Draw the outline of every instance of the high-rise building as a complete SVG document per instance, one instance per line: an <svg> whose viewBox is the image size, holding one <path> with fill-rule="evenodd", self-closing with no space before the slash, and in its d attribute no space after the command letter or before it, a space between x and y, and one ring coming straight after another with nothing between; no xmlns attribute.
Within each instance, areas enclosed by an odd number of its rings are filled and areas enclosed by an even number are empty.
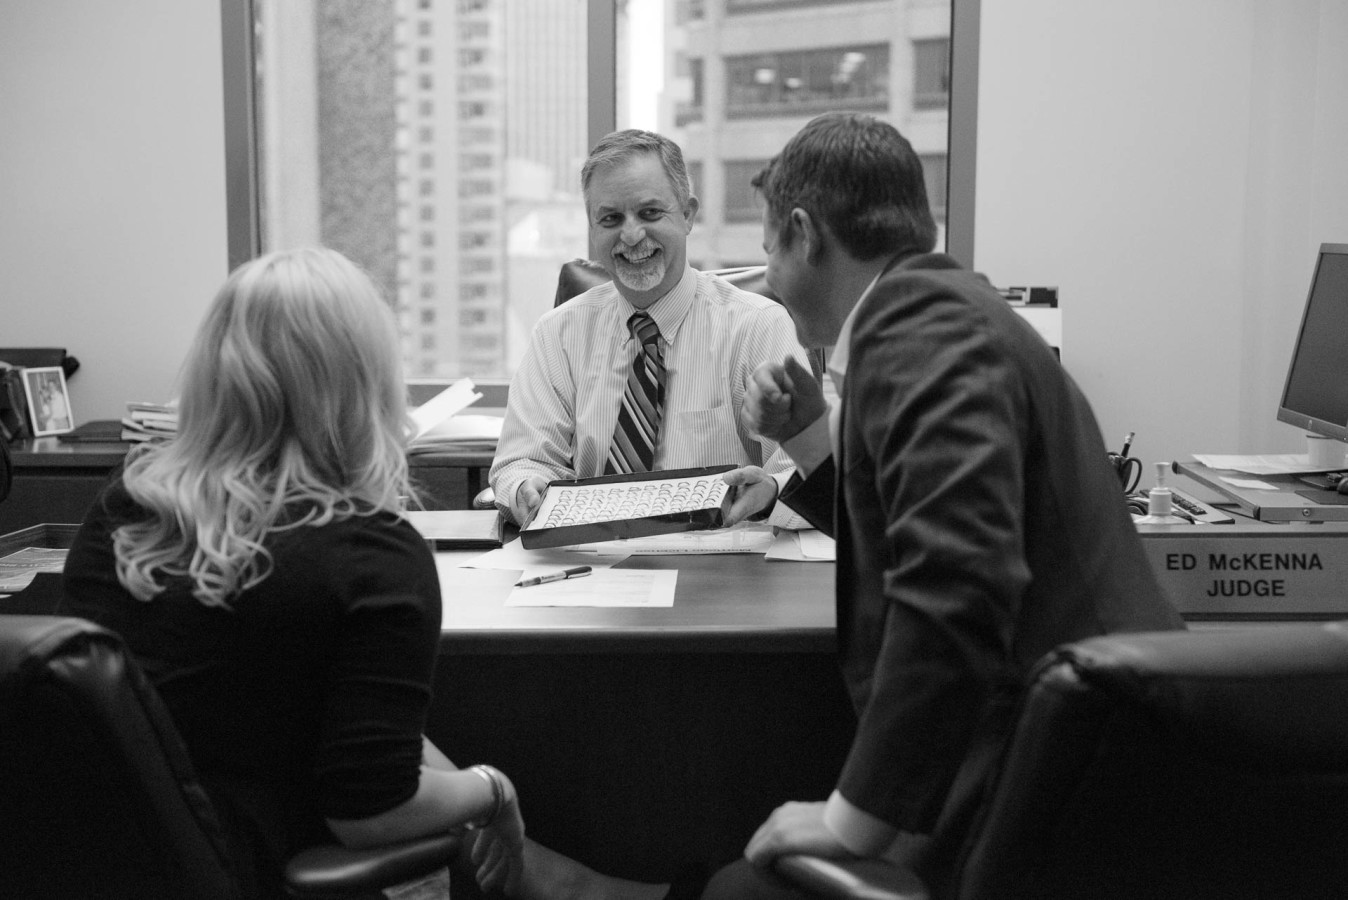
<svg viewBox="0 0 1348 900"><path fill-rule="evenodd" d="M560 262L584 253L584 228L577 186L571 184L585 150L585 4L579 0L397 0L396 80L398 143L398 293L409 372L424 375L504 375L512 368L510 346L521 346L521 334L551 302L552 285L539 280L544 271L554 282Z"/></svg>
<svg viewBox="0 0 1348 900"><path fill-rule="evenodd" d="M934 212L943 227L948 123L950 0L678 0L667 8L666 96L661 111L663 129L682 145L702 208L690 239L690 257L696 266L713 267L762 263L761 207L749 181L811 117L823 112L842 110L870 112L898 127L922 157Z"/></svg>

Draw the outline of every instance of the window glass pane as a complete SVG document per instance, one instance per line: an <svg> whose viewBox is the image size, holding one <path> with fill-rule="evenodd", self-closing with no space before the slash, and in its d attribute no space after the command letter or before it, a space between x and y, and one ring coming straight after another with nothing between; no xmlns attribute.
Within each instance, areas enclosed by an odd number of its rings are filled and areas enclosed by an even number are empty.
<svg viewBox="0 0 1348 900"><path fill-rule="evenodd" d="M930 206L938 224L944 225L946 218L948 161L946 154L921 154L920 158L923 168L925 184Z"/></svg>
<svg viewBox="0 0 1348 900"><path fill-rule="evenodd" d="M884 110L888 107L889 49L886 45L866 45L816 50L788 51L756 56L729 57L725 59L727 86L726 114L729 118L812 114L840 108Z"/></svg>
<svg viewBox="0 0 1348 900"><path fill-rule="evenodd" d="M749 180L814 114L837 110L866 111L894 124L910 141L924 162L929 198L941 230L937 245L944 247L951 0L626 0L618 5L618 127L643 127L668 135L683 148L701 205L689 239L689 260L698 267L713 268L762 263L761 206Z"/></svg>
<svg viewBox="0 0 1348 900"><path fill-rule="evenodd" d="M920 40L914 42L914 108L921 109L946 108L949 103L950 74L949 69L949 38L936 40Z"/></svg>
<svg viewBox="0 0 1348 900"><path fill-rule="evenodd" d="M751 179L767 164L768 158L745 161L735 160L725 162L725 196L724 217L727 222L761 222L762 214L762 206L756 191L752 186Z"/></svg>
<svg viewBox="0 0 1348 900"><path fill-rule="evenodd" d="M588 96L590 73L590 7L612 0L325 0L321 3L256 0L260 183L263 250L319 243L338 248L366 268L397 306L408 375L509 377L539 315L551 307L560 263L589 253L578 171L591 143ZM641 127L667 134L682 146L701 206L689 240L689 260L704 269L762 262L758 199L747 182L813 114L834 109L866 110L896 124L924 158L933 208L944 223L948 115L950 0L623 0L612 3L616 27L617 127Z"/></svg>
<svg viewBox="0 0 1348 900"><path fill-rule="evenodd" d="M550 306L561 262L587 254L586 224L578 184L578 170L587 150L587 0L326 0L322 3L257 0L263 250L322 243L340 250L364 266L397 305L408 375L508 377L522 352L535 319Z"/></svg>

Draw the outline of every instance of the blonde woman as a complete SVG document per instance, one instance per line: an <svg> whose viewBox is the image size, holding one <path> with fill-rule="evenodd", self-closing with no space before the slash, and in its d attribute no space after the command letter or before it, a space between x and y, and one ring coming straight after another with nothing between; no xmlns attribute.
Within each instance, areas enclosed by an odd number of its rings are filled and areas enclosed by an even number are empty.
<svg viewBox="0 0 1348 900"><path fill-rule="evenodd" d="M183 373L179 433L166 444L140 448L92 508L67 558L63 613L89 618L120 633L162 695L236 843L250 896L279 895L283 861L303 846L336 838L349 846L370 846L473 824L475 840L463 860L485 889L519 897L659 897L665 888L610 879L526 840L517 796L508 777L488 766L459 770L422 737L441 618L439 585L433 558L417 532L400 516L401 498L411 495L404 452L406 417L394 318L368 277L336 251L310 249L270 254L236 269L219 292L191 348Z"/></svg>

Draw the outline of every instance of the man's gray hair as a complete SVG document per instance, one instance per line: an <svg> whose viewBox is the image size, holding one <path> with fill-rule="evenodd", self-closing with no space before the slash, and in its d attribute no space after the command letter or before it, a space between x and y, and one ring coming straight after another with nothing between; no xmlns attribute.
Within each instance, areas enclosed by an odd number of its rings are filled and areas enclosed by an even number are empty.
<svg viewBox="0 0 1348 900"><path fill-rule="evenodd" d="M600 140L591 151L581 170L582 189L588 201L588 189L595 171L624 163L641 154L652 153L657 155L668 178L681 210L687 210L693 192L681 150L677 144L662 135L638 129L627 129L610 133Z"/></svg>

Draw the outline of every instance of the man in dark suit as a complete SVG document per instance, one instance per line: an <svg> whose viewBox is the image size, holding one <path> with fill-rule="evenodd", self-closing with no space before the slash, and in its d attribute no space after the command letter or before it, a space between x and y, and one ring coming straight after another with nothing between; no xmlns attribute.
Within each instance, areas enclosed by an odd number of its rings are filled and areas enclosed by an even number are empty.
<svg viewBox="0 0 1348 900"><path fill-rule="evenodd" d="M798 467L780 497L837 539L838 638L841 667L858 715L857 733L833 795L825 802L787 804L776 810L748 843L744 861L719 872L705 897L791 897L760 872L779 854L802 852L838 858L904 854L938 896L953 890L964 846L992 783L1030 667L1059 643L1110 632L1183 628L1150 571L1088 403L1045 343L983 278L933 250L936 235L918 158L898 130L869 116L830 113L812 120L753 181L765 199L764 225L768 283L789 309L805 347L832 347L828 364L842 402L830 411L814 379L794 361L764 364L756 373L743 414L755 432L781 442ZM754 470L736 470L742 496L772 494L773 482Z"/></svg>

